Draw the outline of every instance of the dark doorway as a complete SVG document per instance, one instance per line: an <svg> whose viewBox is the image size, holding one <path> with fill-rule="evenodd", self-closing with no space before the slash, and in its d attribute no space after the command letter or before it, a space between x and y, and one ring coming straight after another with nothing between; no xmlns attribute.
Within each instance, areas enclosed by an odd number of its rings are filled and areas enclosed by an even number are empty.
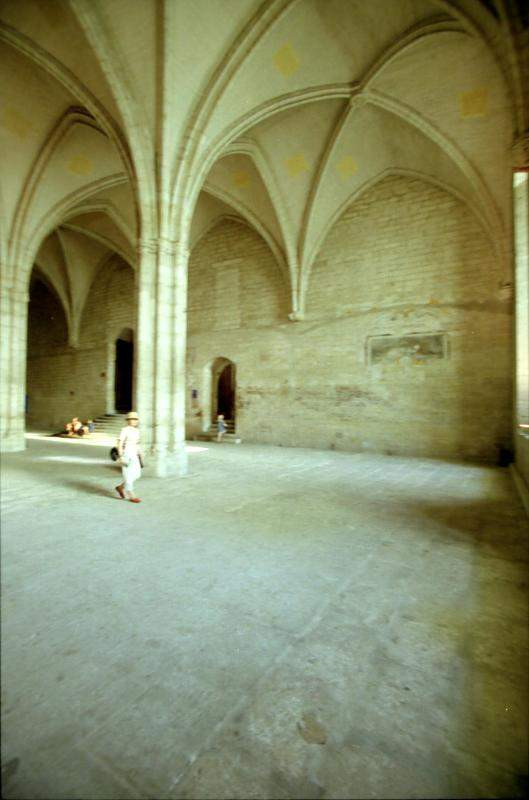
<svg viewBox="0 0 529 800"><path fill-rule="evenodd" d="M130 411L132 406L133 366L133 342L118 338L116 342L115 384L115 407L117 411L124 412Z"/></svg>
<svg viewBox="0 0 529 800"><path fill-rule="evenodd" d="M217 414L223 414L226 420L235 420L235 364L229 363L224 366L218 377L217 392Z"/></svg>
<svg viewBox="0 0 529 800"><path fill-rule="evenodd" d="M68 342L68 326L63 305L52 285L35 267L30 279L27 327L27 362L25 400L26 421L27 427L40 429L47 428L57 430L77 412L70 388L67 374L58 376L52 393L53 402L50 403L49 386L50 377L53 373L55 353L65 352Z"/></svg>

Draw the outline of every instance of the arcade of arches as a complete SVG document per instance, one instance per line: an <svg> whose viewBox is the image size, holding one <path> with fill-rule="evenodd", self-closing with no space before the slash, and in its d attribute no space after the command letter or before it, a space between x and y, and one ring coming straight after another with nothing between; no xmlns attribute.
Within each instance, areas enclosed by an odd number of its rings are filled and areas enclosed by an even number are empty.
<svg viewBox="0 0 529 800"><path fill-rule="evenodd" d="M41 0L3 0L0 10L0 63L3 92L0 131L0 249L2 302L0 442L2 452L22 457L30 430L58 431L74 414L86 419L137 408L150 474L167 479L188 473L186 441L203 435L222 412L246 446L273 445L330 453L432 459L488 465L509 462L521 492L529 486L529 201L529 17L521 0Z"/></svg>
<svg viewBox="0 0 529 800"><path fill-rule="evenodd" d="M116 404L124 408L129 398L141 415L143 434L158 476L186 471L184 439L202 428L211 412L205 367L221 355L237 365L237 429L244 440L297 446L497 461L498 453L516 450L519 471L527 474L527 442L519 425L527 423L527 367L523 353L514 377L514 311L523 317L528 294L520 278L514 299L512 169L527 170L527 18L516 2L417 0L406 2L339 0L243 0L229 6L218 0L117 3L81 0L6 1L1 12L2 67L8 78L0 128L5 159L1 177L0 257L2 262L2 449L24 449L24 426L56 427L73 411L92 417L115 410L115 347L123 326L134 332L134 345L118 345L121 360L134 362ZM196 48L211 55L196 61Z"/></svg>

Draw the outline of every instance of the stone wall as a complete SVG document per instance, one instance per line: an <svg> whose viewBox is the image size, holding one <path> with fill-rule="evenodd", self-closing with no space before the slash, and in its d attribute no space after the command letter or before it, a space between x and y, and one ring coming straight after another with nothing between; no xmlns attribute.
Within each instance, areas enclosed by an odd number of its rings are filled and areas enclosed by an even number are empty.
<svg viewBox="0 0 529 800"><path fill-rule="evenodd" d="M188 307L187 428L189 437L208 426L211 414L211 364L221 356L235 362L237 373L237 430L246 441L358 451L496 460L499 447L511 446L512 372L512 309L490 242L466 206L435 186L402 177L391 177L369 190L348 208L329 233L314 264L309 286L305 321L288 322L289 296L286 280L266 243L252 229L230 220L222 221L197 244L190 258ZM73 413L85 418L108 411L113 397L113 344L123 327L136 328L133 272L118 259L104 268L91 291L84 312L78 350L67 346L64 321L49 325L50 310L41 297L39 314L30 306L28 375L29 425L59 428Z"/></svg>
<svg viewBox="0 0 529 800"><path fill-rule="evenodd" d="M28 318L28 353L27 386L28 403L27 426L42 429L61 430L65 421L76 415L83 419L94 417L106 412L113 397L114 369L114 342L123 328L135 328L135 295L133 271L120 259L116 258L103 268L97 277L87 299L81 322L79 346L75 348L68 346L67 328L63 311L56 297L38 282L31 294Z"/></svg>
<svg viewBox="0 0 529 800"><path fill-rule="evenodd" d="M501 288L504 280L487 237L465 205L438 188L409 178L390 177L368 191L348 209L327 236L312 270L305 322L287 322L287 289L270 250L255 233L232 222L221 223L196 247L189 262L188 425L190 434L208 422L211 404L207 382L209 364L220 355L234 361L237 367L237 429L244 439L286 445L495 460L500 446L511 445L512 371L512 304ZM437 340L431 339L410 334L438 334ZM196 402L191 402L192 389L199 393Z"/></svg>

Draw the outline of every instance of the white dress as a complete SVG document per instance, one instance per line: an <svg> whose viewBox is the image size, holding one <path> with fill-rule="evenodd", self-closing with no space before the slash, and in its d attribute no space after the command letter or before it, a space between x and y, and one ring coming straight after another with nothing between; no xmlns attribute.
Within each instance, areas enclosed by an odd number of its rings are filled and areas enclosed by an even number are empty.
<svg viewBox="0 0 529 800"><path fill-rule="evenodd" d="M120 432L119 440L122 446L122 453L129 462L127 466L122 465L122 473L126 489L131 491L134 483L141 475L141 470L139 458L139 444L140 434L138 428L126 425Z"/></svg>

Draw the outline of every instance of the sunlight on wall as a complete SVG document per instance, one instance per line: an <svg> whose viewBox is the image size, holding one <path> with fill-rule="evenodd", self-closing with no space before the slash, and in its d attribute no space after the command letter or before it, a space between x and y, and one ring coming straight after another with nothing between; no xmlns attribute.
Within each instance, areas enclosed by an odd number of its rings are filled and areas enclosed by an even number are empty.
<svg viewBox="0 0 529 800"><path fill-rule="evenodd" d="M529 172L515 172L513 179L514 210L515 246L516 317L516 423L525 426L529 423Z"/></svg>

